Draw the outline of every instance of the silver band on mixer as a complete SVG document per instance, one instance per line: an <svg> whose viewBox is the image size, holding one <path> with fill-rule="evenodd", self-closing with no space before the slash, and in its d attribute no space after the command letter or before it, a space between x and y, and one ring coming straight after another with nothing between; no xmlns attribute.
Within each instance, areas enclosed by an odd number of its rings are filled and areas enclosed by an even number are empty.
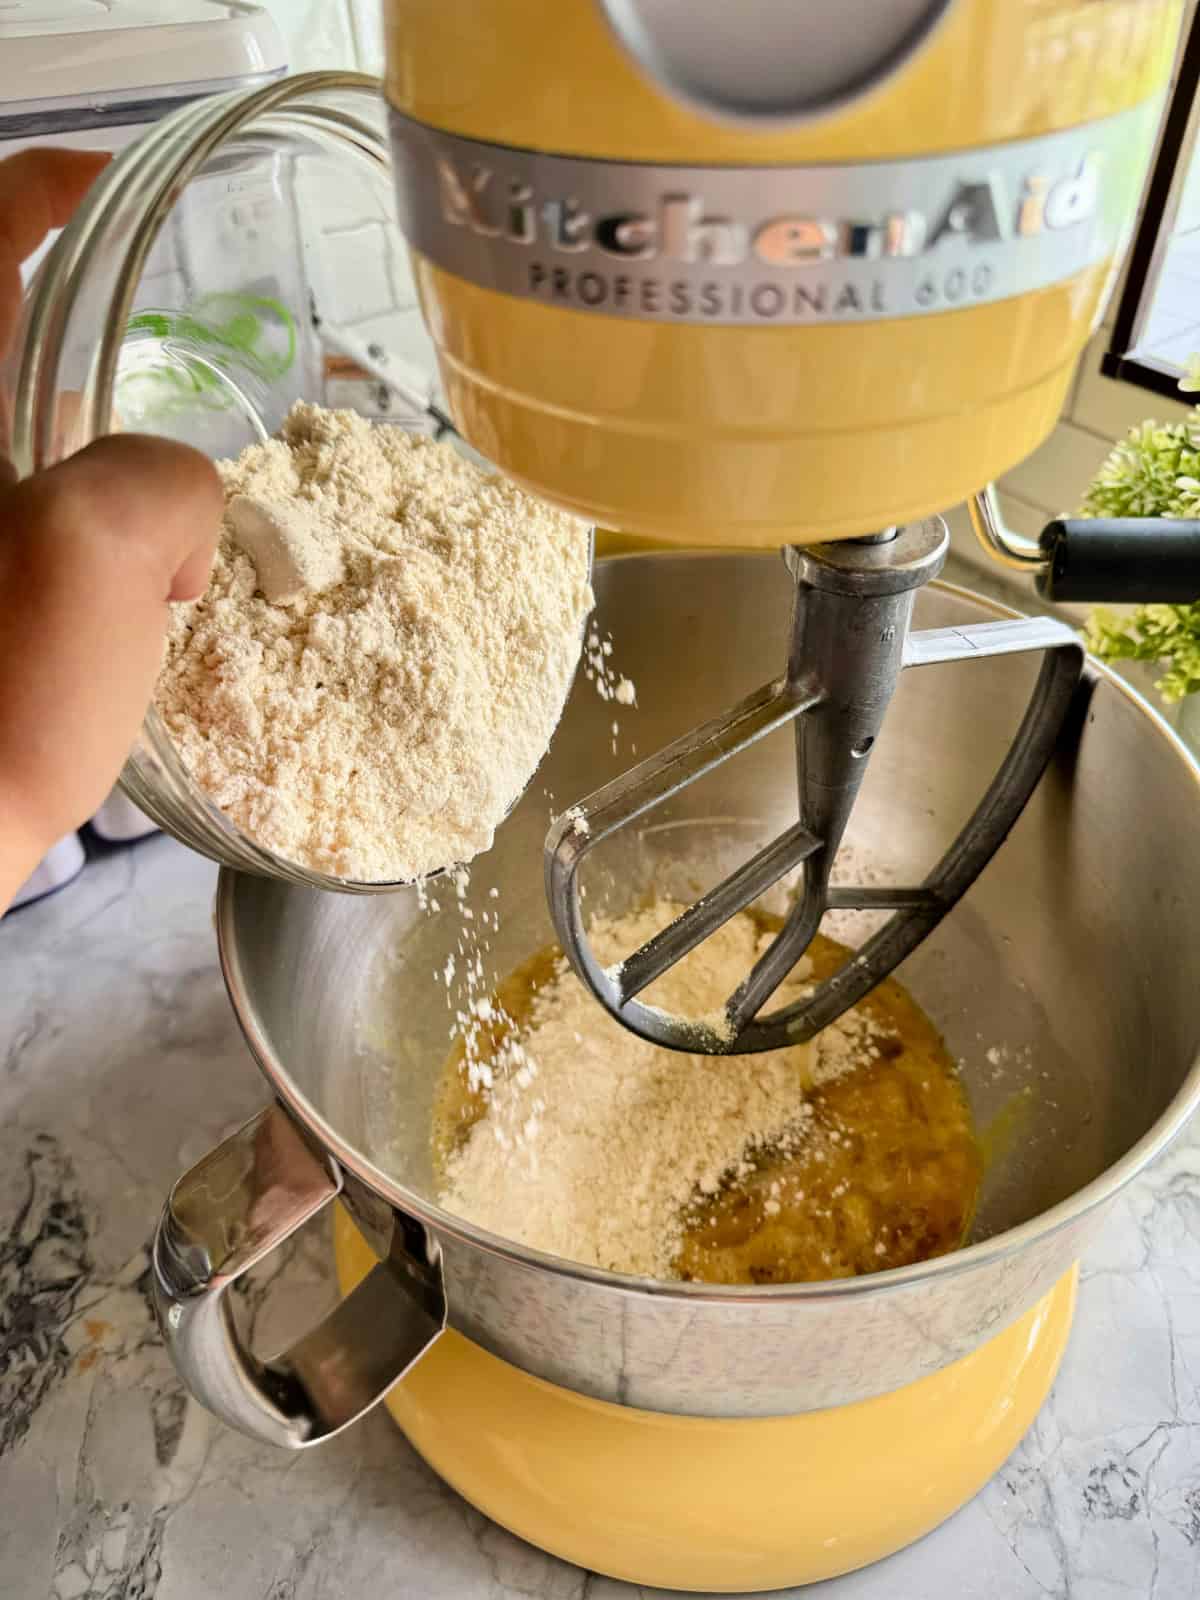
<svg viewBox="0 0 1200 1600"><path fill-rule="evenodd" d="M410 245L435 265L469 283L566 310L658 322L768 326L867 322L962 310L1064 282L1115 254L1125 237L1162 103L1155 96L1132 108L1076 128L978 150L848 165L698 167L579 158L487 143L436 129L390 109L399 219Z"/></svg>

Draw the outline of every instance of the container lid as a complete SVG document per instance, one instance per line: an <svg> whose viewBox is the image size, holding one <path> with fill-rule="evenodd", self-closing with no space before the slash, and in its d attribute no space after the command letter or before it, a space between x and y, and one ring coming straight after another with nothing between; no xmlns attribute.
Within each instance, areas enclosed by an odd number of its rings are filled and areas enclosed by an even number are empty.
<svg viewBox="0 0 1200 1600"><path fill-rule="evenodd" d="M5 0L0 7L0 118L35 107L68 109L75 104L147 103L157 99L178 99L282 72L287 64L283 40L272 18L262 7L233 0Z"/></svg>

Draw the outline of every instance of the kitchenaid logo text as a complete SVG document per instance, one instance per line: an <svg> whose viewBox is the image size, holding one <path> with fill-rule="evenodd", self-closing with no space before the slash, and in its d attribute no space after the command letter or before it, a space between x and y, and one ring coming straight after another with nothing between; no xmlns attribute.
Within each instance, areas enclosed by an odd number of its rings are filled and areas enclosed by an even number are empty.
<svg viewBox="0 0 1200 1600"><path fill-rule="evenodd" d="M588 160L494 147L424 127L392 113L402 222L413 246L447 271L488 288L578 310L655 320L744 323L867 320L939 311L994 300L1067 280L1115 253L1131 216L1155 122L1155 105L1064 133L964 154L855 166L795 168L687 168Z"/></svg>
<svg viewBox="0 0 1200 1600"><path fill-rule="evenodd" d="M770 268L810 269L829 262L904 260L933 255L950 241L989 245L1079 226L1096 215L1103 153L1086 154L1075 173L1055 180L1044 174L1028 174L1014 205L1000 176L991 173L959 182L935 216L914 208L871 219L778 215L753 225L707 212L703 196L682 192L663 195L653 214L631 211L595 216L572 195L539 199L530 184L517 176L501 182L492 168L476 163L467 174L444 156L436 162L443 220L483 238L534 251L540 243L558 258L592 252L614 260L737 269L755 261ZM598 269L576 273L538 258L528 262L529 290L593 307L635 296L634 280ZM960 266L940 280L932 274L918 288L919 300L976 298L990 287L992 273L986 262L972 267ZM685 315L694 305L688 282L641 277L635 294L643 309ZM766 320L780 316L788 302L787 287L775 281L731 285L730 303ZM857 287L849 283L794 284L790 298L794 309L826 310L832 294L846 313L860 308ZM697 303L702 314L718 315L722 302L720 284L701 284ZM870 284L870 300L876 310L886 309L886 279Z"/></svg>

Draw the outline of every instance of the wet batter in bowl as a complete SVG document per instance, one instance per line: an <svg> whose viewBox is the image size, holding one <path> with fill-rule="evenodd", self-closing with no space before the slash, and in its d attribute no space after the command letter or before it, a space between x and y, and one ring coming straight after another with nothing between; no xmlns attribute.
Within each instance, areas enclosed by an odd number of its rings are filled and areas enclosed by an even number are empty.
<svg viewBox="0 0 1200 1600"><path fill-rule="evenodd" d="M810 1044L756 1056L717 1058L667 1051L632 1036L598 1007L552 947L539 953L461 1016L459 1038L443 1073L434 1119L434 1165L443 1204L490 1230L552 1254L623 1272L724 1284L783 1283L853 1276L920 1261L958 1248L969 1225L983 1168L965 1094L938 1031L900 984L890 980ZM695 1015L716 1009L750 965L771 931L762 920L742 913L647 992L648 1001ZM661 903L590 930L603 960L618 959L678 912ZM774 999L784 1005L845 960L845 948L819 935L805 961Z"/></svg>

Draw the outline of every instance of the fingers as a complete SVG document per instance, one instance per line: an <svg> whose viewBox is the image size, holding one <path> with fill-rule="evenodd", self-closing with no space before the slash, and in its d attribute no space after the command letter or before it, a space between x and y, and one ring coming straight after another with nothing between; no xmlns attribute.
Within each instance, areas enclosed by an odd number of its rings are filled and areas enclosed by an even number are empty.
<svg viewBox="0 0 1200 1600"><path fill-rule="evenodd" d="M95 179L112 158L108 152L42 148L31 148L0 161L0 238L20 262L27 258L51 230L64 226Z"/></svg>
<svg viewBox="0 0 1200 1600"><path fill-rule="evenodd" d="M115 435L96 442L63 463L0 493L0 789L19 787L7 808L53 839L79 825L104 797L139 729L161 662L168 599L193 598L204 587L218 528L223 492L208 458L168 440Z"/></svg>
<svg viewBox="0 0 1200 1600"><path fill-rule="evenodd" d="M22 294L20 267L51 231L65 225L95 179L111 159L107 153L53 149L29 149L0 162L0 356L7 351L19 311Z"/></svg>

